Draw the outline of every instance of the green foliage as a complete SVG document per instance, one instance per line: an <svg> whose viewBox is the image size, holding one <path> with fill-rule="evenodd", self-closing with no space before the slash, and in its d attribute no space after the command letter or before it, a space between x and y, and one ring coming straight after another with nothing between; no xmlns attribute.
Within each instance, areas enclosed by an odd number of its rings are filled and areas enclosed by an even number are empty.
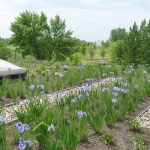
<svg viewBox="0 0 150 150"><path fill-rule="evenodd" d="M136 131L140 131L140 126L139 122L135 121L131 121L133 120L127 122L128 127L129 125L130 130Z"/></svg>
<svg viewBox="0 0 150 150"><path fill-rule="evenodd" d="M109 133L105 132L103 132L103 135L102 135L104 139L105 144L109 145L112 144L113 141L116 137Z"/></svg>
<svg viewBox="0 0 150 150"><path fill-rule="evenodd" d="M147 150L146 145L146 135L143 134L139 136L135 136L134 138L136 146L138 150L142 150L140 149L145 150L143 149Z"/></svg>
<svg viewBox="0 0 150 150"><path fill-rule="evenodd" d="M82 54L80 53L77 53L73 54L72 58L72 62L75 64L82 64Z"/></svg>
<svg viewBox="0 0 150 150"><path fill-rule="evenodd" d="M13 33L11 38L9 42L15 46L19 49L21 53L23 58L27 55L33 55L35 58L40 60L45 59L52 60L53 57L57 60L64 60L66 57L71 55L71 49L74 45L75 44L74 40L71 36L73 32L69 30L67 31L64 29L66 28L65 21L60 19L60 18L57 14L54 19L50 18L50 25L48 25L46 16L42 11L40 15L34 12L32 13L28 11L20 13L20 16L15 18L15 21L11 23L11 25L10 29Z"/></svg>
<svg viewBox="0 0 150 150"><path fill-rule="evenodd" d="M0 42L0 59L2 59L6 60L12 55L10 49L8 48L7 47L5 44Z"/></svg>
<svg viewBox="0 0 150 150"><path fill-rule="evenodd" d="M118 29L113 29L111 30L109 39L111 42L115 42L119 40L124 40L126 38L127 34L126 30L123 28L116 28Z"/></svg>
<svg viewBox="0 0 150 150"><path fill-rule="evenodd" d="M96 53L96 50L94 45L92 44L91 43L88 47L88 51L91 59L91 61Z"/></svg>

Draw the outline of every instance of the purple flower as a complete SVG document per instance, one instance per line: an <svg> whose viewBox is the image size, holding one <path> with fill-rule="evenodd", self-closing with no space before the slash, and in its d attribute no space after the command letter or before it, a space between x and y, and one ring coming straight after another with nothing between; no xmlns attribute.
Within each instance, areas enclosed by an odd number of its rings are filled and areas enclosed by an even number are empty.
<svg viewBox="0 0 150 150"><path fill-rule="evenodd" d="M117 92L113 92L113 96L116 96L114 97L118 96L118 93Z"/></svg>
<svg viewBox="0 0 150 150"><path fill-rule="evenodd" d="M2 116L0 116L0 121L1 123L4 122L4 117Z"/></svg>
<svg viewBox="0 0 150 150"><path fill-rule="evenodd" d="M81 95L80 93L78 96L79 99L83 97L82 93Z"/></svg>
<svg viewBox="0 0 150 150"><path fill-rule="evenodd" d="M27 88L30 90L34 90L35 86L36 85L31 85Z"/></svg>
<svg viewBox="0 0 150 150"><path fill-rule="evenodd" d="M69 102L74 103L76 102L76 99L73 99Z"/></svg>
<svg viewBox="0 0 150 150"><path fill-rule="evenodd" d="M4 101L5 99L3 96L1 99L0 97L0 101Z"/></svg>
<svg viewBox="0 0 150 150"><path fill-rule="evenodd" d="M24 133L22 132L29 130L29 126L27 124L23 124L20 122L16 124L17 129L18 127L18 132L20 133Z"/></svg>
<svg viewBox="0 0 150 150"><path fill-rule="evenodd" d="M128 83L124 83L123 86L128 86Z"/></svg>
<svg viewBox="0 0 150 150"><path fill-rule="evenodd" d="M102 92L107 92L109 89L106 87L102 89Z"/></svg>
<svg viewBox="0 0 150 150"><path fill-rule="evenodd" d="M140 87L138 85L134 85L134 88L137 89Z"/></svg>
<svg viewBox="0 0 150 150"><path fill-rule="evenodd" d="M117 101L117 99L114 98L110 100L113 102L114 103L118 102Z"/></svg>
<svg viewBox="0 0 150 150"><path fill-rule="evenodd" d="M25 98L24 103L29 104L30 104L30 100L26 100Z"/></svg>
<svg viewBox="0 0 150 150"><path fill-rule="evenodd" d="M104 82L102 81L99 82L100 85L104 85Z"/></svg>
<svg viewBox="0 0 150 150"><path fill-rule="evenodd" d="M105 73L101 75L104 77L108 75Z"/></svg>
<svg viewBox="0 0 150 150"><path fill-rule="evenodd" d="M37 88L41 88L39 89L44 90L44 85L37 85Z"/></svg>
<svg viewBox="0 0 150 150"><path fill-rule="evenodd" d="M79 111L78 113L77 111L78 117L78 118L82 118L84 114L86 116L87 116L86 113L86 112Z"/></svg>
<svg viewBox="0 0 150 150"><path fill-rule="evenodd" d="M55 129L55 128L53 124L52 124L48 127L48 131L52 130L54 133Z"/></svg>
<svg viewBox="0 0 150 150"><path fill-rule="evenodd" d="M20 150L24 150L26 148L26 144L27 142L30 148L32 144L33 143L29 140L25 141L22 137L19 139L19 148Z"/></svg>

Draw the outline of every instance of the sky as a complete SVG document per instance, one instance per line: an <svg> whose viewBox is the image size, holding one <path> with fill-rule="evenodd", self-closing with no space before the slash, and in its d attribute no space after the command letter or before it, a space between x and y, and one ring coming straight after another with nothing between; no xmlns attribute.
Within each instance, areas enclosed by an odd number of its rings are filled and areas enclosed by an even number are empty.
<svg viewBox="0 0 150 150"><path fill-rule="evenodd" d="M70 30L74 32L72 36L88 42L104 41L109 39L111 30L119 28L125 28L128 32L130 27L132 27L135 21L139 27L144 18L148 22L150 19L150 0L0 0L0 38L10 38L13 33L9 30L11 23L15 21L15 18L19 17L20 13L27 11L34 12L38 13L40 15L41 11L45 13L48 19L49 24L50 18L54 19L56 15L59 15L62 20L65 20L66 26L66 30Z"/></svg>

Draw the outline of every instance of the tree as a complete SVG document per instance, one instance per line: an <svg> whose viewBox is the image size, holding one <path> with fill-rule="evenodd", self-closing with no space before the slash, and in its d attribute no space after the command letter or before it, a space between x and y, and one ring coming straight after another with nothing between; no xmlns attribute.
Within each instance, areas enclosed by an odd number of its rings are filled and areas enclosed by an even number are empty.
<svg viewBox="0 0 150 150"><path fill-rule="evenodd" d="M135 21L132 28L131 26L130 29L127 39L125 41L126 43L125 44L127 45L125 53L126 57L126 59L128 59L130 63L134 63L136 65L140 63L141 55L140 45L141 43L140 39L140 35L138 27Z"/></svg>
<svg viewBox="0 0 150 150"><path fill-rule="evenodd" d="M43 48L41 42L41 40L44 35L45 30L49 29L48 28L47 22L47 18L43 12L39 15L34 12L33 13L26 11L27 12L20 13L20 16L16 18L15 19L15 20L11 25L10 29L13 33L11 38L10 39L10 43L17 47L25 52L25 54L30 54L34 55L37 59L44 59L45 57L45 53L43 52Z"/></svg>
<svg viewBox="0 0 150 150"><path fill-rule="evenodd" d="M118 29L113 29L111 30L109 39L111 42L115 42L119 40L124 40L126 38L127 34L126 30L123 28L116 28Z"/></svg>
<svg viewBox="0 0 150 150"><path fill-rule="evenodd" d="M80 51L84 59L84 55L85 56L87 52L86 53L86 48L87 46L86 41L81 41Z"/></svg>
<svg viewBox="0 0 150 150"><path fill-rule="evenodd" d="M141 63L148 63L149 65L150 61L150 56L149 58L150 54L150 20L147 25L145 18L141 23L139 31L140 39L140 51L141 55L140 60Z"/></svg>
<svg viewBox="0 0 150 150"><path fill-rule="evenodd" d="M47 53L48 52L51 60L52 56L57 60L63 60L67 57L70 57L72 53L72 50L75 44L75 38L72 38L71 36L73 33L74 32L70 30L66 31L66 29L65 20L61 20L59 16L57 14L53 20L51 17L49 29L48 31L49 31L47 35L49 38L48 37L49 41L49 44Z"/></svg>
<svg viewBox="0 0 150 150"><path fill-rule="evenodd" d="M95 46L92 44L91 43L88 47L87 46L88 50L91 60L92 60L96 52Z"/></svg>
<svg viewBox="0 0 150 150"><path fill-rule="evenodd" d="M7 60L11 55L11 50L8 48L7 47L4 43L0 42L0 59L2 59Z"/></svg>
<svg viewBox="0 0 150 150"><path fill-rule="evenodd" d="M102 41L101 44L101 52L102 60L106 54L106 48L110 47L109 46L109 41L107 40L106 42Z"/></svg>
<svg viewBox="0 0 150 150"><path fill-rule="evenodd" d="M125 45L125 41L124 40L120 40L116 42L114 49L114 55L116 59L117 57L120 62L120 66L123 58L124 60L124 55Z"/></svg>

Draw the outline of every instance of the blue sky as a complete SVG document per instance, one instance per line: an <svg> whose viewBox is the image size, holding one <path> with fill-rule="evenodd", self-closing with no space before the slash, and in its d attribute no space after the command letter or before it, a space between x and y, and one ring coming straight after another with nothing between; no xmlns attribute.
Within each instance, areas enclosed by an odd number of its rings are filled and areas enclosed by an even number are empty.
<svg viewBox="0 0 150 150"><path fill-rule="evenodd" d="M0 37L6 38L10 37L12 33L9 28L10 28L11 22L15 22L15 17L18 17L20 13L27 10L31 12L35 12L39 14L42 10L48 18L49 23L50 18L54 18L56 14L60 16L60 18L66 21L66 29L74 31L72 35L82 40L90 41L92 42L100 40L105 40L109 39L111 29L124 28L128 31L131 26L133 25L134 21L140 26L142 20L145 18L148 23L150 16L150 0L0 0Z"/></svg>

